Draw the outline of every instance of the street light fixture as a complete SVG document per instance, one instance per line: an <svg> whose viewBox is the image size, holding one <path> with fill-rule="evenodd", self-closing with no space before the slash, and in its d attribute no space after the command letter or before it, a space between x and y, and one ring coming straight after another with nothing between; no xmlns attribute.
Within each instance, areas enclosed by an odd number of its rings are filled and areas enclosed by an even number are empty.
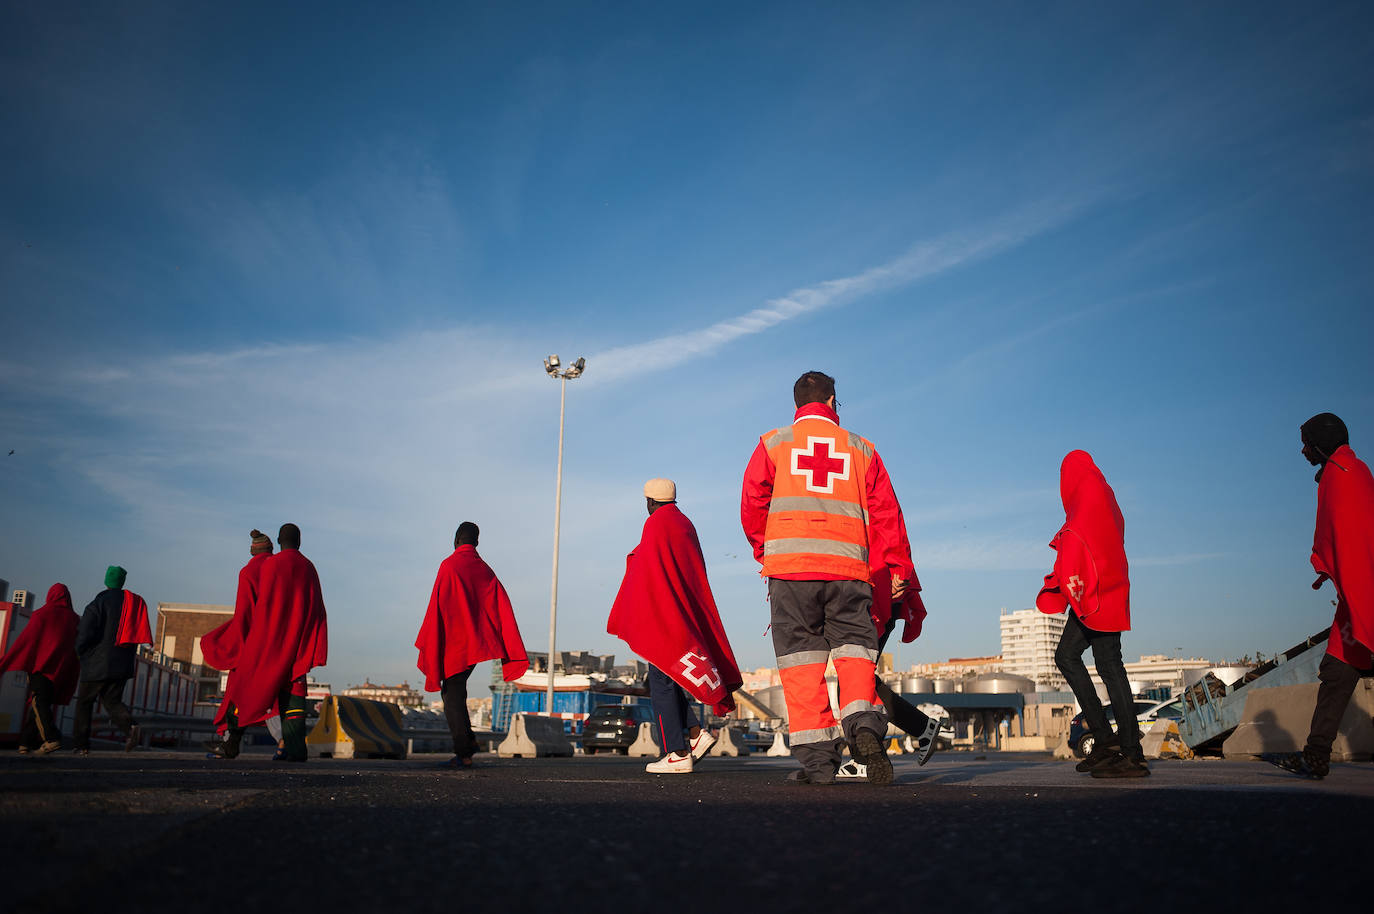
<svg viewBox="0 0 1374 914"><path fill-rule="evenodd" d="M563 453L564 421L567 381L580 377L585 369L585 358L579 358L570 366L560 371L561 363L558 355L552 354L543 361L547 376L561 381L560 410L555 506L549 644L547 667L548 679L546 698L546 713L553 714L555 683L556 612L557 608L560 518L561 512L561 486Z"/></svg>

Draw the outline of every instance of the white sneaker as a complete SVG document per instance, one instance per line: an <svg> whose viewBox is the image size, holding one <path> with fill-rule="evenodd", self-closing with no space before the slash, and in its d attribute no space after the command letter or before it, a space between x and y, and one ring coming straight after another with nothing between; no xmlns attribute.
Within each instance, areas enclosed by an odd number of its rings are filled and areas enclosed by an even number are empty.
<svg viewBox="0 0 1374 914"><path fill-rule="evenodd" d="M847 760L837 769L835 777L838 779L863 779L867 777L867 766L852 759Z"/></svg>
<svg viewBox="0 0 1374 914"><path fill-rule="evenodd" d="M929 761L936 747L940 721L934 718L930 718L926 727L916 742L918 766L923 766Z"/></svg>
<svg viewBox="0 0 1374 914"><path fill-rule="evenodd" d="M695 760L699 760L706 756L709 751L717 741L716 737L712 735L708 729L702 727L696 739L689 742L689 748L691 757Z"/></svg>
<svg viewBox="0 0 1374 914"><path fill-rule="evenodd" d="M645 768L646 772L657 774L687 774L693 772L693 756L689 753L684 754L670 753L656 761L648 763Z"/></svg>

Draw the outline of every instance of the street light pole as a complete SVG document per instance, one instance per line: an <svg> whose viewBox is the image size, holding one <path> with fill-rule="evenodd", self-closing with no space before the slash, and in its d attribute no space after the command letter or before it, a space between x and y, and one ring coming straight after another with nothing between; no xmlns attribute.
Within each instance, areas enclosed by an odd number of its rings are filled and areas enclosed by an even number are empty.
<svg viewBox="0 0 1374 914"><path fill-rule="evenodd" d="M585 366L585 359L580 358L569 368L560 371L560 363L558 355L550 355L545 361L546 374L561 381L560 410L555 505L549 640L547 667L546 713L552 714L555 688L555 663L557 606L562 473L566 394L567 381L581 376Z"/></svg>

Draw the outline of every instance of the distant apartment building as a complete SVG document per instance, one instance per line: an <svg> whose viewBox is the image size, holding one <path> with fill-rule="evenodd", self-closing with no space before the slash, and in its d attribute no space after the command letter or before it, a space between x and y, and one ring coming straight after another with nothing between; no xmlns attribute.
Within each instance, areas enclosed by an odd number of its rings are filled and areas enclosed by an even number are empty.
<svg viewBox="0 0 1374 914"><path fill-rule="evenodd" d="M360 698L395 704L404 707L425 707L425 696L421 691L410 686L408 682L398 685L388 685L374 684L367 680L362 686L351 686L343 690L341 694L346 697Z"/></svg>
<svg viewBox="0 0 1374 914"><path fill-rule="evenodd" d="M231 619L234 607L226 605L158 602L153 648L162 658L194 676L197 682L196 703L214 703L222 694L223 678L220 671L205 665L201 647L202 636Z"/></svg>
<svg viewBox="0 0 1374 914"><path fill-rule="evenodd" d="M1054 654L1067 621L1066 614L1046 614L1032 608L1013 611L1001 610L1000 625L1003 671L1028 677L1035 682L1039 691L1060 691L1068 686L1055 664Z"/></svg>

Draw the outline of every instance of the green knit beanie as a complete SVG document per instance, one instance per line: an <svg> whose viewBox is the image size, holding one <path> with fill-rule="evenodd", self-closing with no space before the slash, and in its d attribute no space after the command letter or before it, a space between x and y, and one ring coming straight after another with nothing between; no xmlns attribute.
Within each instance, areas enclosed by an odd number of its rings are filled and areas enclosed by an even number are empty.
<svg viewBox="0 0 1374 914"><path fill-rule="evenodd" d="M127 574L127 570L119 566L109 566L106 571L104 581L106 588L111 589L121 589L125 581Z"/></svg>

